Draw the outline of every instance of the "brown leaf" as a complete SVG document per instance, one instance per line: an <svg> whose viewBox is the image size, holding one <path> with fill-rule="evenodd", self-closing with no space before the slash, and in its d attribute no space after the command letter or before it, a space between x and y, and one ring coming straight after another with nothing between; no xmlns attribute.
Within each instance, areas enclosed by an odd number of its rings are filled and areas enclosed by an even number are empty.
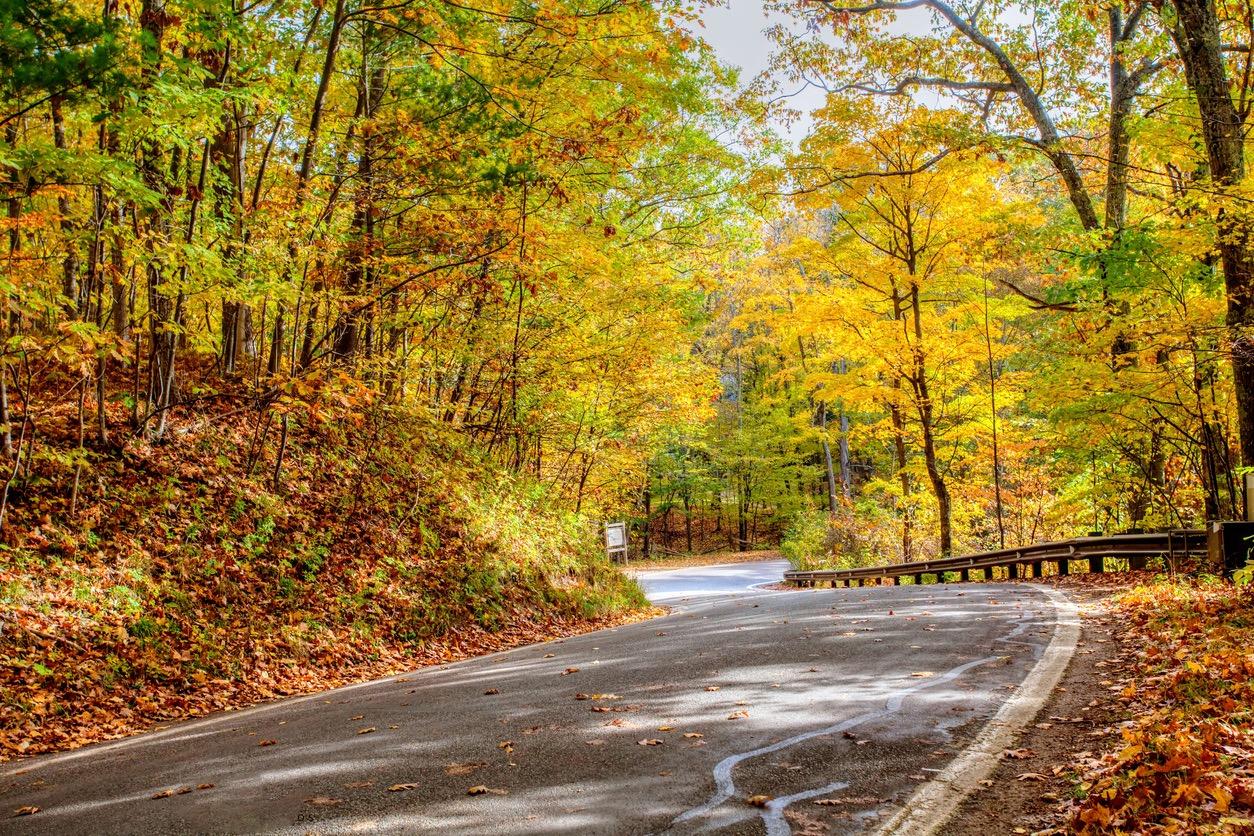
<svg viewBox="0 0 1254 836"><path fill-rule="evenodd" d="M703 738L704 734L697 732L687 732L682 734L684 738L693 739L698 739Z"/></svg>
<svg viewBox="0 0 1254 836"><path fill-rule="evenodd" d="M342 799L333 798L325 796L314 796L309 798L305 799L305 803L314 806L335 806L341 803Z"/></svg>
<svg viewBox="0 0 1254 836"><path fill-rule="evenodd" d="M151 796L151 799L156 800L170 797L174 795L176 791L175 789L171 788L159 792Z"/></svg>
<svg viewBox="0 0 1254 836"><path fill-rule="evenodd" d="M559 674L559 676L564 676L569 675L575 673L579 671L579 667L569 667Z"/></svg>
<svg viewBox="0 0 1254 836"><path fill-rule="evenodd" d="M485 695L497 695L501 692L496 688L489 688L482 693Z"/></svg>
<svg viewBox="0 0 1254 836"><path fill-rule="evenodd" d="M765 808L773 798L772 796L761 794L748 796L747 801L752 807Z"/></svg>
<svg viewBox="0 0 1254 836"><path fill-rule="evenodd" d="M744 710L740 710L735 712L734 712L727 717L728 720L735 720L749 717L749 712Z"/></svg>
<svg viewBox="0 0 1254 836"><path fill-rule="evenodd" d="M490 788L484 785L477 785L471 787L467 790L467 794L472 796L488 794L503 795L509 794L507 790L494 788Z"/></svg>
<svg viewBox="0 0 1254 836"><path fill-rule="evenodd" d="M358 735L372 733L376 731L376 727L370 726L359 729L357 732Z"/></svg>
<svg viewBox="0 0 1254 836"><path fill-rule="evenodd" d="M217 786L213 783L202 783L196 786L196 790L206 790L214 788Z"/></svg>
<svg viewBox="0 0 1254 836"><path fill-rule="evenodd" d="M660 739L653 738L651 739L643 739L638 741L638 745L647 746L654 746L661 745L665 742Z"/></svg>
<svg viewBox="0 0 1254 836"><path fill-rule="evenodd" d="M40 807L32 805L28 805L17 808L14 813L14 817L17 817L33 815L41 811Z"/></svg>
<svg viewBox="0 0 1254 836"><path fill-rule="evenodd" d="M410 790L418 788L418 783L399 783L391 785L387 789L388 792L397 792Z"/></svg>
<svg viewBox="0 0 1254 836"><path fill-rule="evenodd" d="M1036 755L1035 751L1029 748L1019 748L1014 750L1007 749L1002 752L1003 757L1010 759L1018 759L1016 760L1030 759Z"/></svg>
<svg viewBox="0 0 1254 836"><path fill-rule="evenodd" d="M1041 773L1033 772L1025 772L1016 776L1017 780L1022 782L1031 781L1046 781L1048 777Z"/></svg>
<svg viewBox="0 0 1254 836"><path fill-rule="evenodd" d="M257 745L261 747L276 745L278 741L274 739L266 739L259 741Z"/></svg>
<svg viewBox="0 0 1254 836"><path fill-rule="evenodd" d="M372 787L374 785L374 781L367 780L365 781L355 781L344 784L344 787L350 789L363 789Z"/></svg>
<svg viewBox="0 0 1254 836"><path fill-rule="evenodd" d="M449 765L445 768L446 775L455 776L468 775L488 765L486 762L457 762Z"/></svg>

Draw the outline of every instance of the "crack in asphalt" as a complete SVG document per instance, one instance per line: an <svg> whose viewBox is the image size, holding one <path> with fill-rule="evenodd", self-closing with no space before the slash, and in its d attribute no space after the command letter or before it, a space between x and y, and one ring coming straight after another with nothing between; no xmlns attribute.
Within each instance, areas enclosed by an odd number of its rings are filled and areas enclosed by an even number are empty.
<svg viewBox="0 0 1254 836"><path fill-rule="evenodd" d="M910 685L893 692L886 700L883 708L861 714L832 725L801 733L769 745L727 756L712 769L717 791L703 804L687 810L672 821L671 827L712 813L737 795L733 771L737 765L751 759L783 750L817 737L840 733L860 725L884 718L899 712L907 698L920 691L955 680L970 670L1000 660L999 656L986 656L954 667L939 676ZM825 786L770 800L759 814L766 828L767 836L786 836L792 832L784 816L784 812L791 803L847 788L850 784L838 781ZM1042 650L1036 643L1015 638L1027 630L1036 619L1032 614L1025 612L1017 619L1018 624L1008 633L994 641L1031 646L1038 659Z"/></svg>

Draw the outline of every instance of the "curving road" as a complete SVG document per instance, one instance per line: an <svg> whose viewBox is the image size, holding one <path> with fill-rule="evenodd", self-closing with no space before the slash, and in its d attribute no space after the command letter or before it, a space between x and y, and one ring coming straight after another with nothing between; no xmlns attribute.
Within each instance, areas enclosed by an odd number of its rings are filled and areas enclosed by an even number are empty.
<svg viewBox="0 0 1254 836"><path fill-rule="evenodd" d="M648 573L640 579L654 599L674 607L671 614L655 620L180 724L131 739L0 767L0 812L36 804L41 813L0 820L3 833L81 834L202 832L523 834L766 833L872 833L964 749L1034 668L1055 627L1055 607L1037 586L989 584L794 591L754 589L779 577L783 564L775 562Z"/></svg>

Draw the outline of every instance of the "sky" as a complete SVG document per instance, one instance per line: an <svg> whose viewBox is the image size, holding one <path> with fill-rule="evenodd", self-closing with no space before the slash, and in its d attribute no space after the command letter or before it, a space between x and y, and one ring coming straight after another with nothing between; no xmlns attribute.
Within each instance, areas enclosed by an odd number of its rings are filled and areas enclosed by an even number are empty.
<svg viewBox="0 0 1254 836"><path fill-rule="evenodd" d="M720 5L707 7L700 16L704 26L695 30L713 49L721 61L741 68L741 84L747 84L768 67L771 46L763 30L779 22L799 32L803 28L795 17L776 13L767 15L761 0L722 0ZM806 115L791 125L780 124L776 126L782 135L796 145L806 134L811 123L808 114L823 104L825 94L816 87L799 91L791 100L792 106ZM921 9L900 13L891 30L903 32L925 33L931 30L930 13Z"/></svg>

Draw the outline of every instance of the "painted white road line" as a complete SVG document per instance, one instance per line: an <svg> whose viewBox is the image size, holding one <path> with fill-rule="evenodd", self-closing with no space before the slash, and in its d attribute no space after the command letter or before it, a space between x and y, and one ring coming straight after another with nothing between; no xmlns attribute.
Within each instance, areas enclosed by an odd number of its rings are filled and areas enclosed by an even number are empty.
<svg viewBox="0 0 1254 836"><path fill-rule="evenodd" d="M919 788L900 810L877 832L877 836L929 836L941 828L954 814L962 803L996 767L1004 750L1010 747L1021 730L1036 717L1061 679L1074 653L1080 632L1077 607L1064 593L1044 585L1038 587L1053 603L1057 614L1054 633L1050 643L1033 669L975 740L931 781Z"/></svg>

